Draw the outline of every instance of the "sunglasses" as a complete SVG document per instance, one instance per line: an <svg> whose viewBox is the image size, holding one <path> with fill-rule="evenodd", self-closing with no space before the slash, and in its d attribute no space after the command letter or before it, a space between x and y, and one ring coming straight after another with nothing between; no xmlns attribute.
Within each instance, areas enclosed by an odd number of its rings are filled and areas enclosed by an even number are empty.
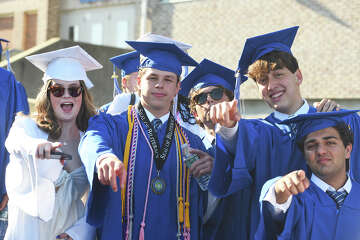
<svg viewBox="0 0 360 240"><path fill-rule="evenodd" d="M202 105L202 104L206 103L208 95L210 95L213 100L219 100L223 97L224 91L224 89L220 88L215 88L209 92L204 92L197 95L194 98L195 103Z"/></svg>
<svg viewBox="0 0 360 240"><path fill-rule="evenodd" d="M66 88L70 96L75 98L76 97L80 96L83 90L84 89L80 86L75 86L67 88L60 86L52 85L54 86L50 86L48 89L52 94L55 97L61 97L65 94L65 90Z"/></svg>

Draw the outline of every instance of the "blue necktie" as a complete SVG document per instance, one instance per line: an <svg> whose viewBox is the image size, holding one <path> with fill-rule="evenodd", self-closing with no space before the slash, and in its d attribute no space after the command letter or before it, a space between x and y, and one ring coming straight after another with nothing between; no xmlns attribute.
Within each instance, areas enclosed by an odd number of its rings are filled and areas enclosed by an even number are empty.
<svg viewBox="0 0 360 240"><path fill-rule="evenodd" d="M156 118L151 121L153 122L151 122L156 132L158 132L158 131L160 128L162 124L162 121L159 119Z"/></svg>
<svg viewBox="0 0 360 240"><path fill-rule="evenodd" d="M326 193L336 202L337 208L338 209L342 207L340 206L342 206L345 199L347 195L347 192L345 191L333 191L327 190Z"/></svg>

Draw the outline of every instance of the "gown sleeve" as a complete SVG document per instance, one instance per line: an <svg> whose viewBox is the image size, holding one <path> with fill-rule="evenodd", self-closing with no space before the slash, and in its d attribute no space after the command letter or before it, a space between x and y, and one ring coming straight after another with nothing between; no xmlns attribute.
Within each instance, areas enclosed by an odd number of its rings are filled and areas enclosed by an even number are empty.
<svg viewBox="0 0 360 240"><path fill-rule="evenodd" d="M10 161L7 167L6 176L6 185L11 203L15 205L26 213L32 216L36 216L45 221L51 220L55 203L55 191L54 182L59 176L62 170L62 166L59 161L52 160L48 159L40 160L35 157L35 151L38 144L47 141L47 134L38 129L34 121L27 117L17 117L10 131L5 144L10 154Z"/></svg>
<svg viewBox="0 0 360 240"><path fill-rule="evenodd" d="M216 140L216 151L214 167L209 185L209 190L216 196L220 197L227 196L251 185L253 181L252 177L250 173L255 167L256 155L259 150L258 146L262 143L258 133L258 127L249 120L242 119L238 123L239 127L237 133L236 150L235 154L230 153L226 146L230 143L224 143L224 141L221 137L217 135Z"/></svg>

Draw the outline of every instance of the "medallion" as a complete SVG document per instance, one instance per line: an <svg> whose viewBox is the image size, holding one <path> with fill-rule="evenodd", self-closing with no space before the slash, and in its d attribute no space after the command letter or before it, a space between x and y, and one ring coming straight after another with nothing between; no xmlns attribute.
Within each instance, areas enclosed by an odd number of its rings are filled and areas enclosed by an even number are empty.
<svg viewBox="0 0 360 240"><path fill-rule="evenodd" d="M153 178L151 182L151 188L154 193L158 195L160 195L164 193L165 192L166 184L165 182L161 177L157 176L158 177Z"/></svg>

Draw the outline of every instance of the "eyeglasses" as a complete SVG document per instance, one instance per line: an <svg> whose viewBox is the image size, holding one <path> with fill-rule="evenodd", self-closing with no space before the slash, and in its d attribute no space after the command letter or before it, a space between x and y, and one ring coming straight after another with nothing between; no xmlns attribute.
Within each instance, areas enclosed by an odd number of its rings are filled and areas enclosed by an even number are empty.
<svg viewBox="0 0 360 240"><path fill-rule="evenodd" d="M84 89L80 86L76 86L67 88L60 86L52 85L54 86L50 86L48 89L52 94L55 97L62 97L65 93L65 89L67 89L70 96L75 98L76 97L80 96L83 90Z"/></svg>
<svg viewBox="0 0 360 240"><path fill-rule="evenodd" d="M213 100L219 100L223 97L224 91L224 89L222 88L215 88L209 92L204 92L197 95L194 98L195 103L200 104L200 105L204 104L207 100L208 95L210 95Z"/></svg>

